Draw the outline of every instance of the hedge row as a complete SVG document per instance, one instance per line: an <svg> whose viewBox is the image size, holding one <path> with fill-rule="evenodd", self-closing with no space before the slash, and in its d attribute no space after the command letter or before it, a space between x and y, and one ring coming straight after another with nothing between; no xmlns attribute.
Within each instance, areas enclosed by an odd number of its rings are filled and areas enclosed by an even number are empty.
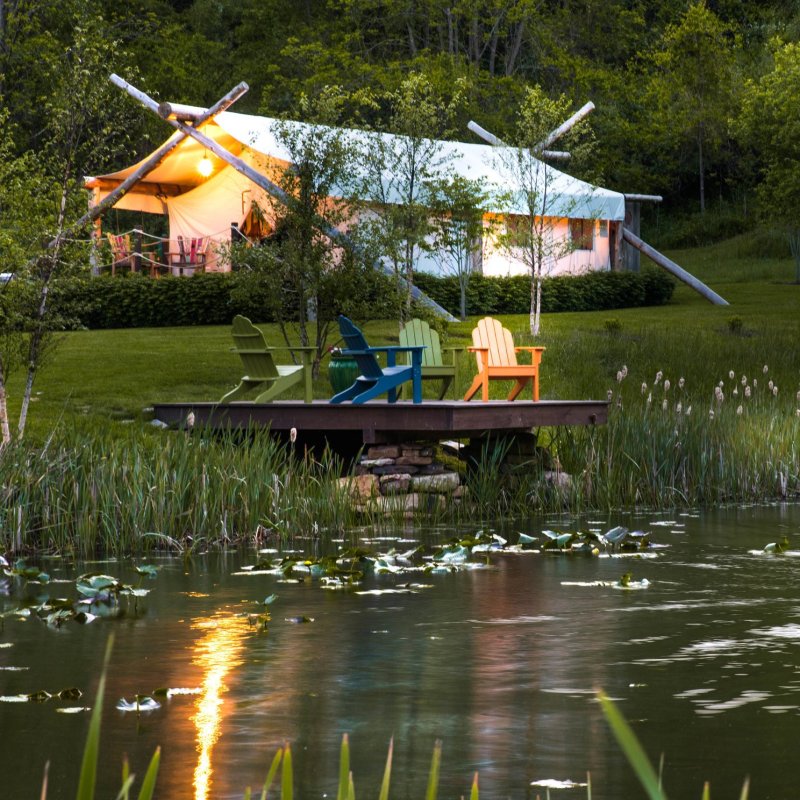
<svg viewBox="0 0 800 800"><path fill-rule="evenodd" d="M209 273L186 278L167 278L156 280L137 275L114 278L107 277L67 281L55 286L52 295L55 308L78 325L94 329L228 324L235 314L243 314L258 322L270 322L257 294L235 290L241 279L236 273ZM543 283L542 305L545 312L606 310L610 309L664 304L671 298L675 282L661 270L645 269L641 273L595 272L573 277L548 278ZM501 278L472 276L467 295L467 309L469 314L526 314L530 308L530 280L524 276ZM453 277L442 278L420 273L415 280L420 289L455 315L459 313L459 282Z"/></svg>
<svg viewBox="0 0 800 800"><path fill-rule="evenodd" d="M665 272L654 267L648 267L639 272L592 272L581 275L546 278L542 284L542 310L546 312L593 311L632 307L663 305L671 299L675 286L674 280ZM467 314L521 314L529 312L531 299L530 279L526 276L495 278L475 275L469 282L467 293ZM438 277L419 273L414 280L420 289L453 314L458 314L460 299L459 283L457 277Z"/></svg>

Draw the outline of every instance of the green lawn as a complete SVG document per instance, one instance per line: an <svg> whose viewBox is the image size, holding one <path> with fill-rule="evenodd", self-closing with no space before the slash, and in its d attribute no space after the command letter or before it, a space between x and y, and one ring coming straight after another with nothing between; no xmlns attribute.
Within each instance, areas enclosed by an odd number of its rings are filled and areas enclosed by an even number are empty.
<svg viewBox="0 0 800 800"><path fill-rule="evenodd" d="M665 307L544 315L540 342L548 347L542 363L542 398L604 398L622 364L628 365L631 381L650 383L659 369L675 381L682 376L704 397L731 370L752 376L768 363L771 377L787 392L800 390L800 286L793 283L795 265L789 260L759 259L743 256L744 242L740 238L710 247L669 253L670 257L703 280L731 304L726 307L715 307L680 283L671 304ZM144 409L159 401L217 400L239 380L241 367L232 352L228 327L196 327L75 332L66 335L37 378L29 423L31 433L38 437L50 431L55 421L142 420ZM370 322L364 327L368 339L377 342L397 341L396 322ZM526 315L503 317L520 345L530 342ZM448 344L468 344L475 317L450 327ZM14 421L23 377L15 374L10 385L12 421ZM463 355L462 392L474 374L474 361ZM314 384L317 399L331 396L324 376ZM265 326L270 342L280 344L276 328Z"/></svg>

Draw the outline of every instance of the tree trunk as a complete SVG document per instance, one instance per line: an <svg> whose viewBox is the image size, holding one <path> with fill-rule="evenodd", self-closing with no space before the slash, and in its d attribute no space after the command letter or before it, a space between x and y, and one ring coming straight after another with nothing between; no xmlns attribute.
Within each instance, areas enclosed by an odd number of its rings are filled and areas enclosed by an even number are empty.
<svg viewBox="0 0 800 800"><path fill-rule="evenodd" d="M11 439L7 403L7 398L5 382L5 372L4 365L0 357L0 451L10 443Z"/></svg>
<svg viewBox="0 0 800 800"><path fill-rule="evenodd" d="M703 147L702 126L698 133L699 186L700 206L701 215L705 213L705 196L704 173L704 158Z"/></svg>

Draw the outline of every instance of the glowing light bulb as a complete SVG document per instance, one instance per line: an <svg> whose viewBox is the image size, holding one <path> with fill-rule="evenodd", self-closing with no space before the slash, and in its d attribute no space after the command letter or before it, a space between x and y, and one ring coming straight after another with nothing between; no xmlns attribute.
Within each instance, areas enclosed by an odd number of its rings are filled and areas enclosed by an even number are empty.
<svg viewBox="0 0 800 800"><path fill-rule="evenodd" d="M209 177L213 171L213 164L207 153L205 153L204 156L198 164L197 169L201 176L205 177Z"/></svg>

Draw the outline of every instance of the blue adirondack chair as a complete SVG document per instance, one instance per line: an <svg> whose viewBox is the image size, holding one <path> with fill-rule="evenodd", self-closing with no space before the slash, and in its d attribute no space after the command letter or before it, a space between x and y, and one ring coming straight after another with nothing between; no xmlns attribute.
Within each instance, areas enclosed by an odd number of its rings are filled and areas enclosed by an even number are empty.
<svg viewBox="0 0 800 800"><path fill-rule="evenodd" d="M341 315L338 319L340 331L347 347L342 354L354 358L361 374L351 386L333 397L330 403L339 403L350 400L355 404L360 404L386 393L391 404L397 401L397 387L408 381L412 382L413 403L422 403L421 366L423 346L369 346L362 333L349 318ZM396 365L396 353L411 353L411 365ZM379 365L375 353L386 352L387 366L383 368Z"/></svg>

